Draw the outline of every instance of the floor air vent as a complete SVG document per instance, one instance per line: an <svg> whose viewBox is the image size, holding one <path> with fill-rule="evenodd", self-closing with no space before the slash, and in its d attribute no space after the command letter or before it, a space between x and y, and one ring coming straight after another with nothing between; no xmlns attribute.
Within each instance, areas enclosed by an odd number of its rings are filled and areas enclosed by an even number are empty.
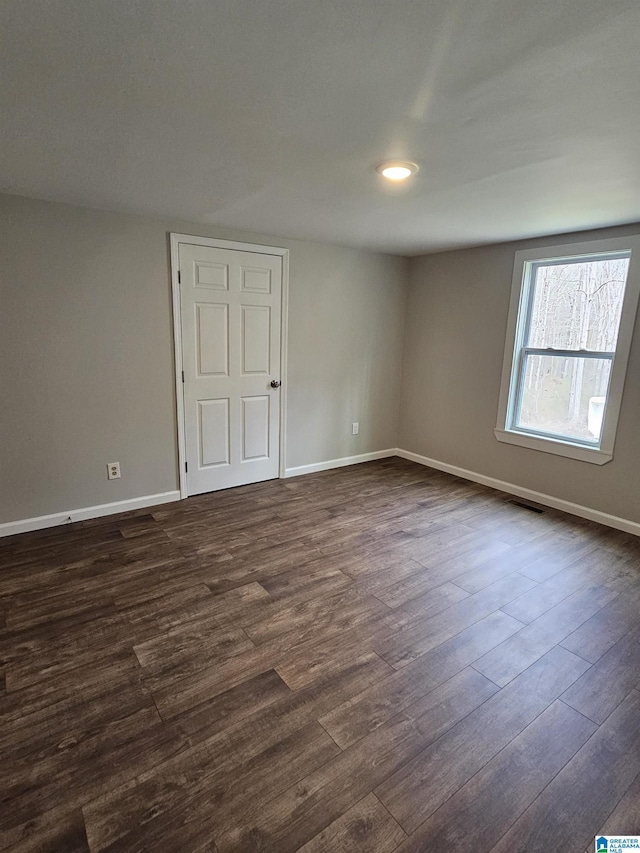
<svg viewBox="0 0 640 853"><path fill-rule="evenodd" d="M538 514L541 514L545 512L544 508L537 505L528 503L523 501L513 499L506 502L525 509Z"/></svg>

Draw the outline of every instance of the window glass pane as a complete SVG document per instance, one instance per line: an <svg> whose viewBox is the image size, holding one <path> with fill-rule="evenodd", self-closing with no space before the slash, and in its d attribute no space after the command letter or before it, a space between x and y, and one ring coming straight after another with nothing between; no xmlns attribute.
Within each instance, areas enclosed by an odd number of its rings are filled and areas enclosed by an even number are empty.
<svg viewBox="0 0 640 853"><path fill-rule="evenodd" d="M517 428L547 433L574 440L599 444L612 360L591 358L527 355L518 411L515 419Z"/></svg>
<svg viewBox="0 0 640 853"><path fill-rule="evenodd" d="M595 351L615 351L629 261L628 257L599 260L588 260L558 264L534 264L533 269L533 290L528 339L525 343L535 348L584 349Z"/></svg>

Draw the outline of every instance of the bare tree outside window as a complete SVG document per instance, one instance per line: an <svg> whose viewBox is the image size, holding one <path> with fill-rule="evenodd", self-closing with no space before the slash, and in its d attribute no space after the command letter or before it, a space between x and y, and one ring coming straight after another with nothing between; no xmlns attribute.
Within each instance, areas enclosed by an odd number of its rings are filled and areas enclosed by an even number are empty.
<svg viewBox="0 0 640 853"><path fill-rule="evenodd" d="M531 265L531 285L527 325L523 341L519 391L514 420L515 428L598 445L622 310L629 260L628 255L590 260L586 258L560 262L540 262Z"/></svg>
<svg viewBox="0 0 640 853"><path fill-rule="evenodd" d="M640 233L626 236L523 249L515 252L495 437L501 442L600 466L612 461L627 374L634 327L640 299Z"/></svg>

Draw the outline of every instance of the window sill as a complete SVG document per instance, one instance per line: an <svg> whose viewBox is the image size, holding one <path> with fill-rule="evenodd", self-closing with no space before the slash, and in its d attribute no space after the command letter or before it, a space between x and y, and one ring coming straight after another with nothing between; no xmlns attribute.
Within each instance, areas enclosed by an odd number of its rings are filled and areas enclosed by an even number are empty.
<svg viewBox="0 0 640 853"><path fill-rule="evenodd" d="M496 428L494 433L498 441L531 449L562 456L602 466L613 459L613 453L603 450L551 439L528 435L522 433Z"/></svg>

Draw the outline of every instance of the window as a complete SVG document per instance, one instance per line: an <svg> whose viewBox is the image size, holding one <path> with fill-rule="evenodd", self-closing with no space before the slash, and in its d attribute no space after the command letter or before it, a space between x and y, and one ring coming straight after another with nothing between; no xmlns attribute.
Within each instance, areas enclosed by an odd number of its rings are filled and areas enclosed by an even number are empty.
<svg viewBox="0 0 640 853"><path fill-rule="evenodd" d="M640 238L635 237L516 252L496 436L498 440L603 465L612 458L617 424L640 287L637 265L640 260Z"/></svg>

